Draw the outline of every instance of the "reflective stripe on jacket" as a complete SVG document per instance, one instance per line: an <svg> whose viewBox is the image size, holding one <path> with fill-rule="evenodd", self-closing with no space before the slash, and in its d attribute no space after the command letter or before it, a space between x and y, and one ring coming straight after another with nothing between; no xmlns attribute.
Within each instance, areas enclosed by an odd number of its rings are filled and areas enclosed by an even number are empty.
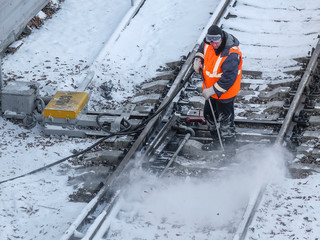
<svg viewBox="0 0 320 240"><path fill-rule="evenodd" d="M217 99L229 99L236 96L240 90L241 81L242 65L242 54L238 46L234 46L230 48L227 56L221 57L221 53L217 56L213 48L210 44L204 43L204 63L203 74L205 81L205 86L203 83L203 89L213 87L222 93L219 98L216 93L210 97ZM223 73L221 68L223 64L226 59L231 53L235 53L239 54L240 58L240 62L238 68L238 73L236 79L230 79L230 81L234 82L232 86L228 89L224 89L217 83L221 77Z"/></svg>

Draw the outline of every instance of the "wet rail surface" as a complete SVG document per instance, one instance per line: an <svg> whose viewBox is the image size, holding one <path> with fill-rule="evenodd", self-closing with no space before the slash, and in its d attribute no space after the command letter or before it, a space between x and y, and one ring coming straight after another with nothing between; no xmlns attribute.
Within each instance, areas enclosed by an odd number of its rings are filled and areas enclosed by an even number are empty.
<svg viewBox="0 0 320 240"><path fill-rule="evenodd" d="M241 90L235 102L237 135L236 152L238 153L249 144L264 146L275 144L283 145L299 156L300 162L289 163L290 168L299 170L301 165L315 163L319 153L317 147L319 132L319 52L319 43L315 44L318 30L314 23L320 21L319 14L312 14L319 8L310 2L309 9L303 8L296 11L288 4L273 1L258 5L254 1L242 0L238 1L228 1L224 4L220 4L221 9L216 10L208 25L215 23L221 25L223 29L240 39L244 60ZM83 210L81 214L65 233L62 239L108 239L107 233L108 217L121 193L121 187L130 181L126 176L135 165L133 158L137 153L142 160L140 167L160 177L175 175L182 177L197 177L218 171L233 162L233 158L226 155L220 150L203 153L200 146L212 140L207 126L203 120L203 110L204 100L201 95L201 77L192 71L192 64L195 53L204 35L201 35L198 43L186 58L168 64L159 75L139 87L139 92L124 109L110 111L108 116L102 116L99 120L109 130L121 130L126 127L123 121L117 123L116 118L124 117L132 127L138 126L146 119L154 114L143 127L139 133L128 136L113 137L106 140L102 148L95 152L84 155L81 160L76 159L72 160L78 164L85 162L92 165L103 162L107 165L112 163L115 169L108 174L99 191ZM247 205L243 207L243 220L235 226L234 239L245 239L246 232L263 192L263 186L255 191ZM87 135L100 133L104 136L109 134L93 126L93 129L85 130ZM298 48L290 39L298 39L305 41L303 46ZM297 20L293 21L293 17L298 15L300 31L297 31ZM306 55L313 47L312 56ZM98 114L92 113L92 119L96 118ZM296 32L302 32L299 37ZM199 161L189 161L195 158ZM285 34L282 29L286 29Z"/></svg>

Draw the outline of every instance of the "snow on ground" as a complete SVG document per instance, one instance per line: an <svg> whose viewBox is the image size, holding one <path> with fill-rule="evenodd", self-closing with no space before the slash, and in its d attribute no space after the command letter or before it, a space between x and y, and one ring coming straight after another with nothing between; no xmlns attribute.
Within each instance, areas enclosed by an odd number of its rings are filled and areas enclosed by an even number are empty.
<svg viewBox="0 0 320 240"><path fill-rule="evenodd" d="M250 194L250 186L258 179L269 180L271 176L278 180L268 187L258 217L263 217L262 221L253 221L251 239L304 239L304 235L311 239L320 236L319 226L315 220L320 218L317 208L319 200L317 191L319 176L315 175L304 180L283 179L283 167L274 163L282 163L282 154L272 155L273 149L265 151L268 161L255 153L249 162L252 169L248 171L241 168L235 170L236 174L222 182L214 178L202 182L192 179L186 181L165 179L157 182L140 174L134 179L123 200L123 209L111 226L116 239L122 239L120 228L131 230L140 237L139 233L159 239L166 237L173 239L210 239L214 231L210 231L200 224L195 227L187 228L189 223L199 219L199 223L209 218L212 223L218 223L223 217L225 221L237 221L221 211L226 209L225 200L245 200ZM27 81L34 80L40 83L42 95L52 95L58 90L76 90L76 86L83 80L89 67L95 60L99 52L130 7L131 1L65 0L61 5L61 9L39 29L23 40L24 44L15 54L6 56L3 61L4 80L9 81ZM114 101L119 102L132 93L134 86L154 76L157 68L186 54L190 51L218 2L206 0L197 1L159 0L147 0L143 7L114 45L110 54L95 65L95 84L91 86L93 91L93 99L107 105L106 99L99 99L101 93L99 87L104 81L111 81L114 85ZM0 239L57 239L81 211L84 203L68 203L68 196L74 189L67 185L68 176L72 175L74 170L66 163L42 172L0 185ZM0 118L0 134L1 138L0 155L0 181L25 173L70 155L74 149L79 150L91 145L95 140L63 137L43 136L41 125L29 130ZM265 161L264 170L270 170L260 176L261 170L256 164ZM221 236L230 236L228 227ZM232 201L234 208L243 201ZM241 176L242 181L235 183L236 176ZM296 223L297 228L289 227L292 222ZM161 191L154 191L149 188L152 183L154 188ZM166 203L166 208L162 211L162 202ZM197 215L199 209L205 215ZM150 180L150 185L146 185L146 179ZM286 230L281 232L280 226ZM193 236L197 230L199 235Z"/></svg>
<svg viewBox="0 0 320 240"><path fill-rule="evenodd" d="M319 175L308 176L308 179L284 179L281 183L268 185L268 187L259 208L248 233L248 239L274 239L278 240L287 239L319 239L320 235L319 209L320 207L320 188Z"/></svg>
<svg viewBox="0 0 320 240"><path fill-rule="evenodd" d="M72 0L66 0L61 5L61 10L50 19L46 21L44 26L39 29L34 29L32 34L23 40L24 44L20 48L16 54L6 56L3 60L3 69L6 79L12 78L12 80L29 81L33 80L41 83L41 95L53 96L57 90L75 90L74 87L83 80L86 69L90 66L101 50L108 39L131 6L131 2L123 0L121 1L112 0L108 1L94 0L90 1L82 0L78 1Z"/></svg>
<svg viewBox="0 0 320 240"><path fill-rule="evenodd" d="M0 204L1 208L0 213L0 239L58 239L62 232L72 221L79 213L79 211L86 205L83 203L72 203L68 202L68 196L72 191L72 187L66 185L68 178L69 168L66 164L65 169L61 167L54 167L44 172L16 180L11 183L1 185L0 192L1 199ZM20 165L29 164L24 159L20 159Z"/></svg>

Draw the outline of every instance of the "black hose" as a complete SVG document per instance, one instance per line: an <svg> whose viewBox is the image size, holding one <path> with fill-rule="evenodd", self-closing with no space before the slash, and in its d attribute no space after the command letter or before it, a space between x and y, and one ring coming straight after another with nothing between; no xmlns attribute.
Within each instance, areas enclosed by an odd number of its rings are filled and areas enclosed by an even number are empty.
<svg viewBox="0 0 320 240"><path fill-rule="evenodd" d="M30 175L41 171L56 165L65 161L69 159L69 158L76 157L90 150L102 142L111 137L115 135L113 134L111 134L107 136L100 139L95 143L87 148L81 151L69 156L59 160L50 164L32 171L12 178L1 181L0 180L0 184L7 182Z"/></svg>

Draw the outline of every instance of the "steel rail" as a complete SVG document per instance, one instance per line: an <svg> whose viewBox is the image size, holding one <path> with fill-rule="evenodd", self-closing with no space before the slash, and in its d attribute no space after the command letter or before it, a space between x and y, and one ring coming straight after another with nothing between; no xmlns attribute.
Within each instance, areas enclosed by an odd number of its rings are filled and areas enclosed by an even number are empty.
<svg viewBox="0 0 320 240"><path fill-rule="evenodd" d="M62 240L79 239L75 237L75 235L80 227L85 224L85 221L88 216L95 211L103 197L110 191L118 191L119 186L123 184L124 179L120 180L120 177L123 173L136 152L139 150L160 119L163 117L165 110L164 110L148 122L148 123L132 146L129 151L116 169L104 184L104 185L93 199L88 203L74 222L73 222L60 239ZM187 59L176 78L166 96L159 107L160 108L166 105L170 101L172 101L173 96L175 96L179 93L179 89L186 83L193 72L193 60L200 43L206 33L208 28L213 24L216 24L219 20L230 2L230 0L222 0L216 9L213 15L210 19L207 25L204 29L191 53L189 54ZM81 85L84 89L90 82L86 82ZM101 54L100 54L97 59L101 59ZM104 208L104 211L108 212L110 211ZM91 77L86 80L90 80ZM92 229L89 231L93 231ZM107 205L108 203L104 204Z"/></svg>
<svg viewBox="0 0 320 240"><path fill-rule="evenodd" d="M85 218L96 209L98 205L100 200L106 195L109 190L114 191L115 185L120 185L119 182L116 182L120 177L134 155L140 148L157 123L161 118L161 112L156 116L148 123L132 146L129 151L116 169L108 179L95 197L88 204L82 211L78 217L65 233L60 240L74 239L78 238L73 238L74 234L81 225L85 223ZM174 90L170 91L169 92L161 104L159 108L167 104L170 99L172 95L177 94L176 89L180 87L181 82L186 82L185 76L190 74L191 69L189 68L192 64L195 53L191 54L183 66L180 72L174 82L173 87ZM123 184L123 178L121 184Z"/></svg>
<svg viewBox="0 0 320 240"><path fill-rule="evenodd" d="M167 122L161 129L157 135L150 143L147 150L145 151L141 157L142 159L149 158L153 153L154 155L154 150L156 150L159 146L163 140L166 136L167 131L169 131L169 129L172 125L172 121L173 123L176 119L177 117L175 114L174 116L167 121Z"/></svg>
<svg viewBox="0 0 320 240"><path fill-rule="evenodd" d="M142 132L134 143L129 151L116 169L108 179L95 197L95 198L91 200L78 217L65 233L61 240L74 239L74 233L80 231L76 230L83 224L85 224L85 218L96 209L99 203L106 194L110 191L119 191L118 187L126 183L125 182L124 178L120 179L127 166L129 165L130 160L132 160L134 155L140 148L150 134L161 118L162 114L160 113L152 119L145 127ZM184 77L190 75L191 70L189 66L192 65L192 62L194 55L190 55L181 70L174 82L173 87L171 92L167 94L163 101L159 107L160 108L167 104L172 97L172 96L177 94L176 89L180 87L181 82L186 82L186 78L185 80ZM104 209L106 212L111 210ZM107 205L108 203L104 204Z"/></svg>
<svg viewBox="0 0 320 240"><path fill-rule="evenodd" d="M242 221L240 222L236 232L233 238L233 240L244 240L246 236L248 228L251 223L254 216L254 214L256 210L259 205L265 190L266 186L267 185L263 185L263 186L256 188L253 192L247 206L246 210L243 215Z"/></svg>
<svg viewBox="0 0 320 240"><path fill-rule="evenodd" d="M164 117L163 111L149 122L118 167L112 175L106 182L104 186L97 195L87 206L82 212L74 223L67 232L69 238L61 238L64 239L73 239L73 234L84 221L87 215L90 214L103 198L109 191L119 191L119 187L124 183L123 179L119 180L120 176L127 170L130 171L130 169L126 169L135 153L139 150L142 145L154 128L157 123ZM192 64L196 51L205 35L208 28L213 24L217 24L225 11L225 8L232 2L236 1L220 1L220 8L216 10L208 24L204 29L193 50L189 55L187 60L183 66L180 72L166 96L163 102L161 103L160 108L172 100L172 96L177 95L181 85L185 83L191 75L193 71ZM284 138L288 131L292 122L292 118L296 111L300 103L302 94L309 81L311 74L316 66L315 62L319 55L319 42L316 48L309 63L306 71L300 83L296 94L291 104L291 106L286 116L276 141L277 144L282 143ZM248 228L254 216L254 213L262 198L266 186L264 185L259 189L256 190L247 206L244 216L234 237L234 240L239 239L245 239ZM101 225L100 219L102 221L106 218L113 204L109 204L104 208L104 212L99 215L101 217L94 222L97 226ZM92 239L92 237L97 231L94 227L90 227L90 233L87 234L88 239ZM186 142L190 136L190 134L188 134L183 141ZM175 158L173 156L171 163ZM182 148L180 147L177 152Z"/></svg>
<svg viewBox="0 0 320 240"><path fill-rule="evenodd" d="M293 124L293 117L302 101L304 91L310 82L313 72L317 65L320 53L320 40L319 40L309 62L307 67L299 84L298 88L294 97L292 101L288 112L286 116L280 129L279 134L276 139L275 145L279 145L283 144L284 139L289 131ZM267 185L265 184L261 186L261 188L256 190L252 196L248 204L245 212L234 237L233 240L245 240L247 233L249 227L254 217L256 210L259 205L262 198Z"/></svg>
<svg viewBox="0 0 320 240"><path fill-rule="evenodd" d="M302 100L302 95L306 86L310 83L310 78L316 66L316 61L319 57L320 52L319 41L300 83L296 93L284 121L275 122L271 121L258 121L254 123L263 124L275 124L279 125L282 124L279 134L276 139L276 144L282 144L288 132L292 127L293 116L300 110L299 106ZM147 137L148 134L154 129L154 125L162 119L164 115L163 112L158 114L155 118L150 121L146 128L148 127L148 130L144 129L145 136L140 135L138 139L140 141L135 143L130 150L130 154L126 156L119 166L121 167L116 170L114 175L108 180L103 188L103 192L97 202L101 200L106 193L110 191L119 191L118 187L122 187L119 183L119 176L127 170L131 169L126 169L135 153L141 146ZM178 94L177 89L186 82L193 71L192 68L192 61L195 55L196 50L204 37L207 30L213 23L216 24L219 22L218 16L221 18L225 10L217 9L212 20L204 29L196 45L183 66L184 71L179 73L165 99L162 103L160 107L169 102L172 97ZM265 184L256 189L252 195L247 205L244 215L234 236L233 240L244 240L246 237L248 229L254 217L256 209L258 208L267 185ZM171 159L165 170L167 169L174 160L184 144L191 136L188 133L173 157ZM99 215L102 220L106 219L112 205L110 205L104 208L104 212ZM162 138L154 140L151 145L157 146L162 139ZM220 5L225 7L232 1L221 1ZM94 233L98 231L92 225L89 231ZM95 224L100 226L101 222L98 218L95 222ZM87 234L88 239L92 239L94 234ZM239 120L239 122L246 122L246 120ZM165 131L160 131L160 133L165 134ZM150 155L152 151L148 150Z"/></svg>
<svg viewBox="0 0 320 240"><path fill-rule="evenodd" d="M320 40L319 40L313 53L301 80L295 95L292 101L291 105L285 118L282 126L279 132L279 135L276 141L276 144L282 144L290 127L292 124L292 120L294 116L296 113L298 106L300 105L304 90L309 83L313 72L315 69L317 65L317 61L319 57L320 53Z"/></svg>
<svg viewBox="0 0 320 240"><path fill-rule="evenodd" d="M95 220L88 229L85 235L81 237L84 240L89 240L93 238L97 233L100 228L107 217L112 209L114 205L118 199L120 192L121 191L117 191L111 198L107 205L106 206L101 213L97 216Z"/></svg>

